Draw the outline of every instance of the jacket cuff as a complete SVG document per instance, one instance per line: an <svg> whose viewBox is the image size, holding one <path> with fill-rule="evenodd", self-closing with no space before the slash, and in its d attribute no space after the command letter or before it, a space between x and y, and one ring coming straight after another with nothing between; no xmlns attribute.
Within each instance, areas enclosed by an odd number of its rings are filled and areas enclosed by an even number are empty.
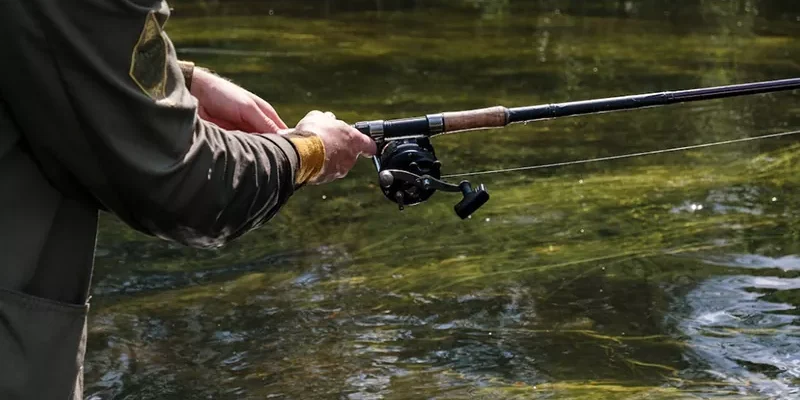
<svg viewBox="0 0 800 400"><path fill-rule="evenodd" d="M276 134L260 134L256 135L253 135L268 140L278 147L285 156L285 160L288 162L289 172L291 176L285 177L289 179L282 180L288 185L294 184L293 189L297 189L296 178L298 169L301 163L298 152L291 141L286 136L288 135Z"/></svg>
<svg viewBox="0 0 800 400"><path fill-rule="evenodd" d="M193 62L187 61L177 61L184 78L186 88L191 90L193 76L195 65Z"/></svg>
<svg viewBox="0 0 800 400"><path fill-rule="evenodd" d="M298 154L299 164L295 176L295 184L299 186L307 183L318 176L321 172L325 162L326 154L323 142L316 134L299 131L295 131L285 135L293 145Z"/></svg>

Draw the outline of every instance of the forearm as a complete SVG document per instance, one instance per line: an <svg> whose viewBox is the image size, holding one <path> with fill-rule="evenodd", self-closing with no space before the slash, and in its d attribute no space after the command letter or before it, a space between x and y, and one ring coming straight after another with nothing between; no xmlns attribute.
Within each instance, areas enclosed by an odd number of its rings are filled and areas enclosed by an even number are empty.
<svg viewBox="0 0 800 400"><path fill-rule="evenodd" d="M274 215L303 181L301 156L293 143L294 138L276 134L252 135L224 129L197 118L197 100L189 93L172 44L160 28L168 17L168 6L151 10L120 2L93 0L70 2L31 0L41 30L12 42L6 55L16 63L17 79L31 83L13 85L6 94L15 99L15 113L30 135L26 138L39 153L48 155L107 209L138 230L193 246L206 247L223 244L256 227ZM46 118L40 118L42 109L57 110ZM48 96L32 95L34 88ZM100 17L114 14L114 20Z"/></svg>
<svg viewBox="0 0 800 400"><path fill-rule="evenodd" d="M325 154L324 147L320 139L316 135L305 132L297 132L290 129L288 137L299 155L298 166L295 177L295 183L299 186L304 184L318 174L322 169L325 159ZM194 62L179 59L178 64L184 77L185 85L191 92L195 98L205 98L209 96L208 90L213 87L215 81L221 79L207 69L196 66Z"/></svg>
<svg viewBox="0 0 800 400"><path fill-rule="evenodd" d="M127 207L132 207L134 218L150 233L196 247L212 247L224 244L259 226L277 213L297 188L295 175L300 168L300 160L289 138L276 135L252 135L224 130L198 119L194 127L192 145L177 163L127 165L126 183L119 188L131 201Z"/></svg>

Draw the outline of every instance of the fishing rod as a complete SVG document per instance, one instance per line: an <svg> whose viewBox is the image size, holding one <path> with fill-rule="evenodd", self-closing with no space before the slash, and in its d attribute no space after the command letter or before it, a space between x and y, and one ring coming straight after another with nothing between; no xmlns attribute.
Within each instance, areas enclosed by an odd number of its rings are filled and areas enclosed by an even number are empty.
<svg viewBox="0 0 800 400"><path fill-rule="evenodd" d="M397 204L400 209L427 201L437 191L460 192L464 198L454 206L455 213L464 220L489 200L489 194L483 183L474 188L470 182L465 180L456 185L441 179L441 163L437 158L430 139L439 135L484 129L501 128L512 124L523 123L580 115L602 113L732 97L800 89L800 78L788 79L625 96L512 108L500 106L480 109L432 114L424 116L400 119L364 121L354 124L355 128L375 141L379 150L373 161L378 173L380 187L387 199Z"/></svg>

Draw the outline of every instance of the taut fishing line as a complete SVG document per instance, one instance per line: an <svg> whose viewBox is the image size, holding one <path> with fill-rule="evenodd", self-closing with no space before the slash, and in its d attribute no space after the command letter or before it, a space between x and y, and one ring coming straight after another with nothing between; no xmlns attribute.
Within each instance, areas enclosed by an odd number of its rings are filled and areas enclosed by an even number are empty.
<svg viewBox="0 0 800 400"><path fill-rule="evenodd" d="M442 176L442 178L451 178L506 173L524 171L557 167L591 163L660 154L674 152L686 151L696 149L760 140L764 139L781 137L800 134L800 130L736 139L693 145L664 149L642 152L632 153L603 157L537 165L493 170L460 173Z"/></svg>

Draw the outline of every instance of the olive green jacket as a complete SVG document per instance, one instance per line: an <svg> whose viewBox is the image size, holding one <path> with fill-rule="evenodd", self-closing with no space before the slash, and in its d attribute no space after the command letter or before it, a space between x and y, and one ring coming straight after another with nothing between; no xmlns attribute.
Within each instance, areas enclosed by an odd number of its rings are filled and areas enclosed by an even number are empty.
<svg viewBox="0 0 800 400"><path fill-rule="evenodd" d="M293 194L298 155L290 140L275 134L253 135L225 130L197 118L196 101L187 90L172 44L162 30L170 14L164 0L0 0L0 201L0 399L81 399L88 299L99 210L109 211L138 231L195 247L217 247L265 223Z"/></svg>

